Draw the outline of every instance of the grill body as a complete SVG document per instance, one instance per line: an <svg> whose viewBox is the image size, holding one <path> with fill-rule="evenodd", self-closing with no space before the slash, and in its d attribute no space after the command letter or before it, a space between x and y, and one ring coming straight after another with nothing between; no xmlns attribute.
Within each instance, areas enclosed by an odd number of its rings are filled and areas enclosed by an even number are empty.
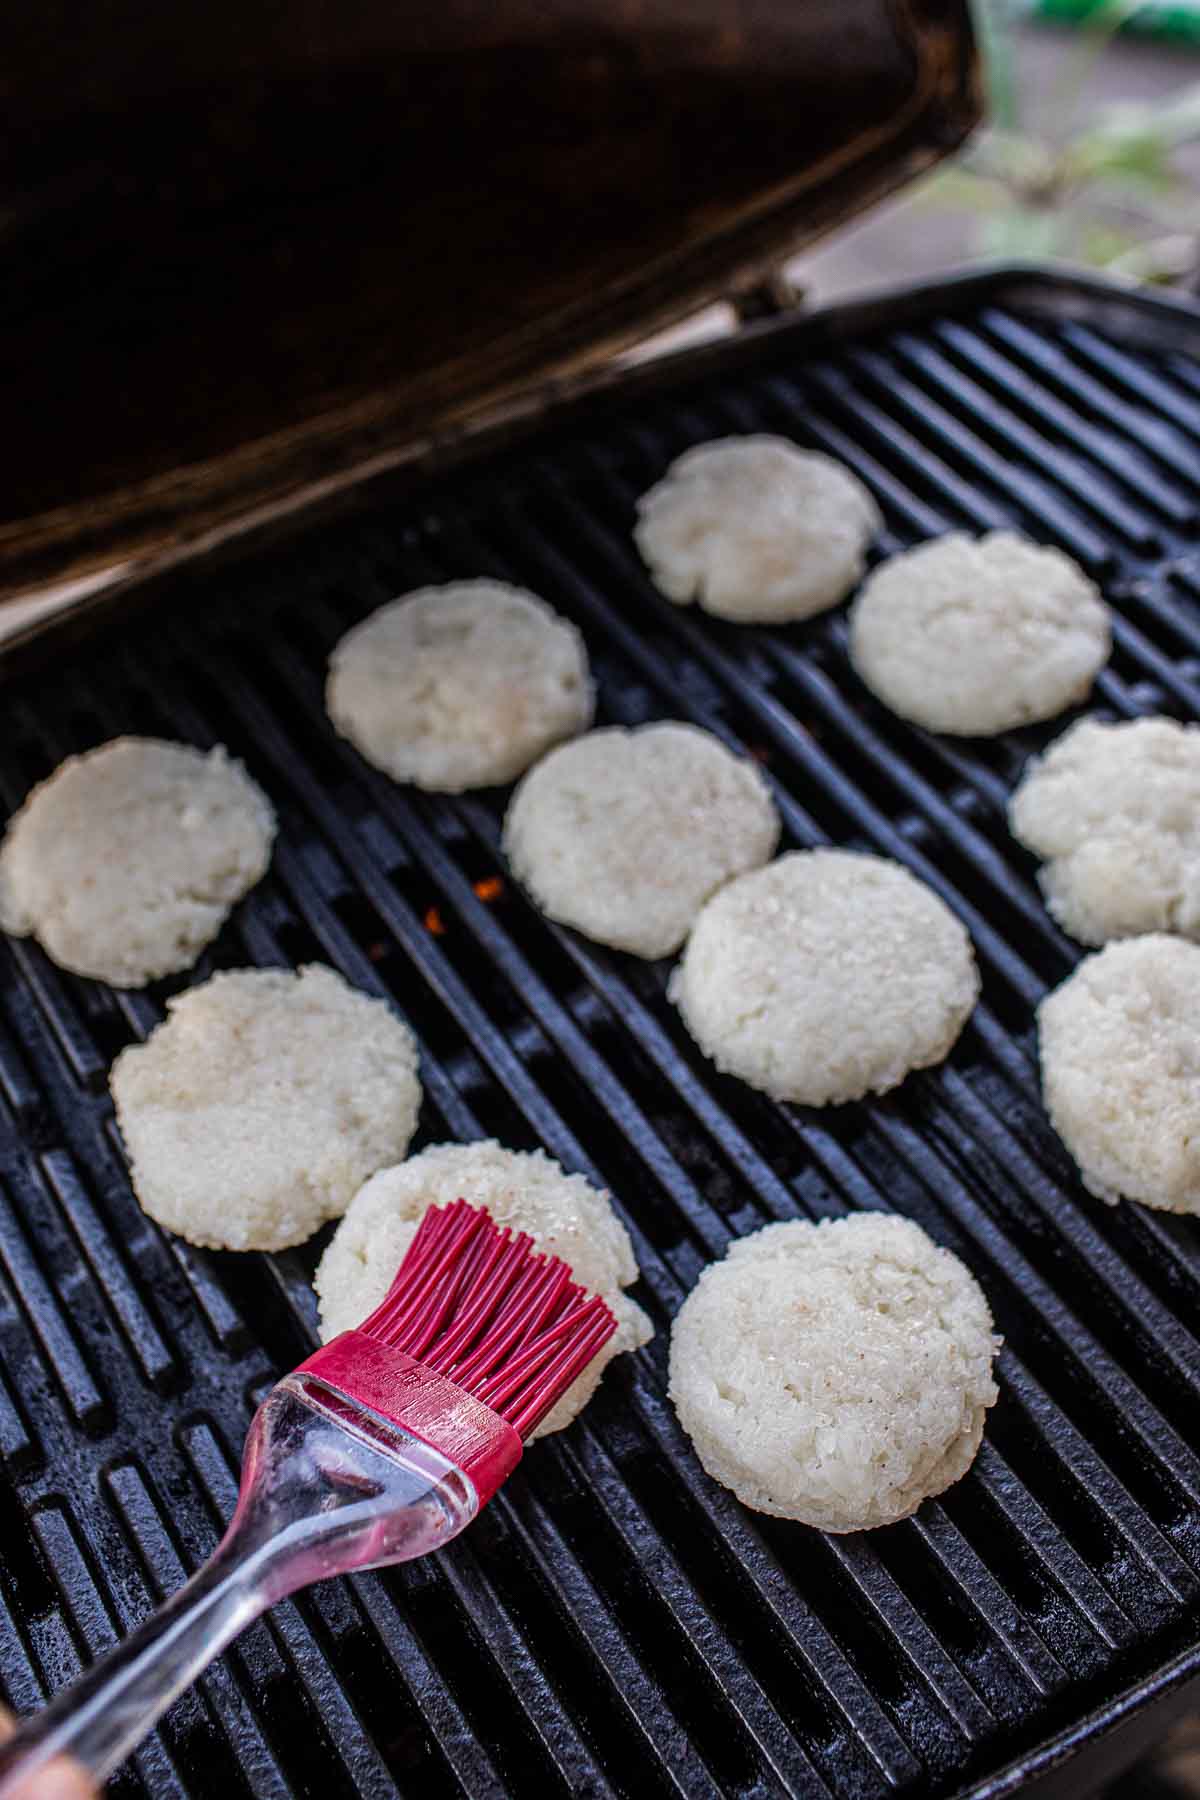
<svg viewBox="0 0 1200 1800"><path fill-rule="evenodd" d="M120 1796L769 1796L999 1796L1034 1778L1076 1795L1184 1697L1200 1663L1198 1232L1194 1222L1091 1201L1042 1116L1032 1008L1079 956L1039 903L1032 864L1007 838L1002 807L1023 760L1058 724L981 743L934 739L886 715L849 672L842 613L788 630L736 629L658 599L629 541L633 500L687 444L730 432L773 429L842 457L871 483L888 518L882 553L948 528L1015 524L1079 557L1116 607L1116 649L1094 698L1106 714L1194 717L1200 693L1200 323L1186 311L1013 272L746 334L555 415L523 445L238 570L192 576L186 593L5 689L0 799L10 808L65 755L127 730L228 744L272 794L282 825L274 866L198 968L328 961L364 990L390 996L420 1036L426 1099L419 1142L493 1134L514 1148L538 1145L612 1189L633 1234L656 1341L613 1367L580 1424L538 1448L461 1544L425 1565L322 1587L276 1609L175 1708L113 1786ZM972 930L984 977L982 1004L950 1059L883 1100L821 1113L781 1107L711 1072L665 1001L666 968L611 954L543 921L506 877L497 848L503 797L427 798L388 783L334 738L321 713L323 659L346 626L405 587L476 573L524 582L577 622L589 641L605 724L687 717L759 756L778 790L787 848L833 842L897 857L941 892ZM194 1252L145 1221L131 1195L104 1081L113 1054L152 1029L175 982L126 996L57 971L31 943L0 942L0 1687L19 1711L35 1706L208 1554L233 1503L237 1454L255 1398L312 1346L314 1247L272 1258ZM840 1541L747 1513L699 1472L663 1396L668 1321L704 1263L763 1222L881 1205L915 1218L977 1271L1004 1335L1000 1398L973 1473L900 1527Z"/></svg>

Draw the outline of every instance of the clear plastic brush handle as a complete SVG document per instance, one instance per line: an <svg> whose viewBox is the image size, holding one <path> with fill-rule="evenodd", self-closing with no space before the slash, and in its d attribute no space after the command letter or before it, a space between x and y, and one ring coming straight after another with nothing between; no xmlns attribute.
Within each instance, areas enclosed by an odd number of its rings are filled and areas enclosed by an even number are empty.
<svg viewBox="0 0 1200 1800"><path fill-rule="evenodd" d="M118 1766L172 1702L244 1628L285 1595L325 1577L417 1558L447 1543L471 1521L479 1506L471 1482L440 1453L313 1377L297 1373L279 1383L256 1413L246 1444L241 1490L235 1516L214 1555L173 1598L0 1746L0 1800L36 1800L29 1779L58 1757L70 1757L99 1784Z"/></svg>

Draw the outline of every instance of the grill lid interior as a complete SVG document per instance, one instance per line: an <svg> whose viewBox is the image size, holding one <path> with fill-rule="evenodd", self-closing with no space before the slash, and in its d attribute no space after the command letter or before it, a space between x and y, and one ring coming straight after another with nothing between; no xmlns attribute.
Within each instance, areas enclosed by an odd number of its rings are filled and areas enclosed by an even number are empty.
<svg viewBox="0 0 1200 1800"><path fill-rule="evenodd" d="M0 385L23 434L0 491L0 596L92 573L106 590L223 540L234 544L379 474L452 446L488 418L528 406L530 395L738 288L751 287L801 245L907 182L954 148L981 117L981 84L966 0L633 0L441 0L435 8L378 0L247 7L238 0L176 0L168 33L138 0L109 0L102 19L72 18L52 0L10 42L3 72L7 153L0 168Z"/></svg>
<svg viewBox="0 0 1200 1800"><path fill-rule="evenodd" d="M1032 1758L1086 1714L1142 1689L1191 1645L1200 1580L1198 1244L1194 1223L1087 1198L1038 1103L1032 1007L1074 962L1002 820L1020 763L1057 725L981 743L931 738L883 713L848 672L843 614L788 630L738 629L664 604L645 580L629 537L633 499L685 445L731 431L776 430L843 458L870 482L888 517L880 554L953 526L1015 524L1079 557L1117 608L1115 653L1094 698L1106 714L1194 717L1200 688L1200 372L1178 349L1149 347L1153 310L1096 323L1085 291L993 279L831 344L828 322L768 332L732 367L618 400L410 503L203 583L198 595L7 691L0 797L8 809L63 756L124 730L226 743L267 787L282 819L274 866L199 967L327 960L363 989L389 995L420 1035L426 1098L420 1142L492 1134L516 1148L538 1145L611 1188L634 1236L656 1342L613 1366L580 1424L538 1448L463 1543L426 1565L323 1587L278 1608L174 1708L113 1791L165 1795L505 1794L935 1796L986 1791L1012 1758ZM758 755L776 785L788 847L832 841L897 857L941 892L971 929L985 982L981 1004L949 1061L883 1100L821 1113L781 1107L711 1072L665 1001L666 968L612 954L542 920L506 878L497 847L503 797L426 798L377 776L328 730L320 704L324 656L345 626L405 587L481 572L528 584L582 627L598 677L602 723L685 716ZM15 1708L30 1709L205 1556L232 1504L237 1451L256 1395L309 1348L313 1249L270 1258L193 1252L145 1221L130 1194L104 1081L116 1050L152 1029L174 984L124 996L57 970L29 942L1 942L0 986L0 1686ZM662 1394L668 1322L699 1270L730 1239L772 1219L875 1206L913 1216L977 1271L1004 1334L1001 1398L973 1473L911 1522L867 1536L833 1539L747 1513L698 1471Z"/></svg>

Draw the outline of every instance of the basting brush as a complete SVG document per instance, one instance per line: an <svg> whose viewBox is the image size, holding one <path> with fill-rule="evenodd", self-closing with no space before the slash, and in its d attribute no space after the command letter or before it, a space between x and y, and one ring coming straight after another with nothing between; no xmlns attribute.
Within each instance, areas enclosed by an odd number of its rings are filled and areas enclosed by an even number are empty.
<svg viewBox="0 0 1200 1800"><path fill-rule="evenodd" d="M178 1594L0 1746L0 1800L15 1800L54 1758L68 1757L98 1782L112 1772L182 1690L252 1621L287 1594L326 1577L418 1558L444 1545L464 1529L517 1465L526 1439L617 1328L605 1301L580 1289L562 1259L534 1251L529 1236L498 1228L485 1210L459 1201L427 1211L384 1301L358 1329L339 1336L278 1383L256 1411L246 1442L238 1502L232 1521L213 1555Z"/></svg>

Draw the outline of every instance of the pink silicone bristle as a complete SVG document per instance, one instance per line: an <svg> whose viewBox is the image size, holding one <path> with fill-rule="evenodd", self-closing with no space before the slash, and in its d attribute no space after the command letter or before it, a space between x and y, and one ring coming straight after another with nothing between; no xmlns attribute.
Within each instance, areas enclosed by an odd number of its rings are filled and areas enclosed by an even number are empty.
<svg viewBox="0 0 1200 1800"><path fill-rule="evenodd" d="M510 1282L502 1296L496 1297L488 1308L489 1338L504 1328L507 1322L514 1317L523 1319L549 1279L553 1279L553 1271L548 1271L548 1260L544 1254L535 1252L514 1260L510 1269Z"/></svg>
<svg viewBox="0 0 1200 1800"><path fill-rule="evenodd" d="M433 1338L441 1319L452 1305L474 1245L479 1244L486 1250L491 1222L459 1201L444 1209L429 1209L402 1264L405 1280L395 1279L384 1300L361 1329L410 1353L419 1345Z"/></svg>
<svg viewBox="0 0 1200 1800"><path fill-rule="evenodd" d="M577 1288L578 1302L549 1327L526 1341L518 1354L511 1356L475 1391L487 1403L499 1407L554 1359L564 1342L569 1346L574 1341L580 1327L596 1315L596 1304L605 1305L597 1296L586 1297Z"/></svg>
<svg viewBox="0 0 1200 1800"><path fill-rule="evenodd" d="M406 1347L411 1355L423 1358L429 1346L441 1342L448 1325L457 1318L462 1300L475 1293L479 1284L488 1282L493 1266L503 1258L504 1244L496 1239L495 1233L482 1229L458 1241L453 1256L437 1264L426 1279L428 1284L419 1303L414 1303L409 1319Z"/></svg>
<svg viewBox="0 0 1200 1800"><path fill-rule="evenodd" d="M563 1259L534 1249L530 1235L497 1226L486 1210L459 1199L446 1206L428 1208L383 1302L359 1328L362 1333L408 1355L480 1400L524 1437L535 1427L616 1329L616 1319L600 1296L586 1296Z"/></svg>
<svg viewBox="0 0 1200 1800"><path fill-rule="evenodd" d="M529 1311L527 1329L531 1336L548 1324L567 1303L572 1293L581 1291L571 1280L570 1267L556 1259L549 1259L534 1292L530 1294L528 1301Z"/></svg>
<svg viewBox="0 0 1200 1800"><path fill-rule="evenodd" d="M449 1372L464 1385L471 1385L473 1392L507 1356L511 1348L526 1344L542 1327L550 1316L545 1305L538 1302L545 1289L551 1289L553 1301L557 1305L565 1289L570 1286L570 1270L556 1259L547 1268L542 1258L542 1266L530 1271L530 1279L522 1284L522 1292L513 1294L505 1306L493 1320L486 1339L466 1360Z"/></svg>
<svg viewBox="0 0 1200 1800"><path fill-rule="evenodd" d="M358 1329L408 1353L417 1355L434 1345L456 1317L461 1298L468 1297L471 1304L482 1290L494 1295L504 1282L503 1265L512 1261L512 1232L499 1229L483 1209L473 1208L460 1199L443 1208L428 1209L383 1301Z"/></svg>
<svg viewBox="0 0 1200 1800"><path fill-rule="evenodd" d="M478 1281L469 1294L463 1289L463 1301L435 1347L423 1360L441 1372L449 1372L455 1361L467 1351L481 1331L491 1328L499 1311L507 1302L515 1288L520 1285L531 1242L527 1235L511 1239L506 1229L500 1236L498 1254L489 1260Z"/></svg>
<svg viewBox="0 0 1200 1800"><path fill-rule="evenodd" d="M530 1341L568 1307L575 1295L583 1292L570 1279L570 1269L555 1259L539 1272L538 1280L524 1297L519 1315L515 1308L508 1311L503 1319L496 1320L496 1337L508 1336L518 1324L525 1341Z"/></svg>
<svg viewBox="0 0 1200 1800"><path fill-rule="evenodd" d="M583 1310L573 1322L573 1334L563 1341L555 1358L536 1371L536 1385L530 1385L531 1376L523 1385L521 1391L502 1403L486 1400L524 1437L536 1427L580 1374L616 1328L616 1321L597 1295L593 1297L604 1311L596 1310L585 1329Z"/></svg>

